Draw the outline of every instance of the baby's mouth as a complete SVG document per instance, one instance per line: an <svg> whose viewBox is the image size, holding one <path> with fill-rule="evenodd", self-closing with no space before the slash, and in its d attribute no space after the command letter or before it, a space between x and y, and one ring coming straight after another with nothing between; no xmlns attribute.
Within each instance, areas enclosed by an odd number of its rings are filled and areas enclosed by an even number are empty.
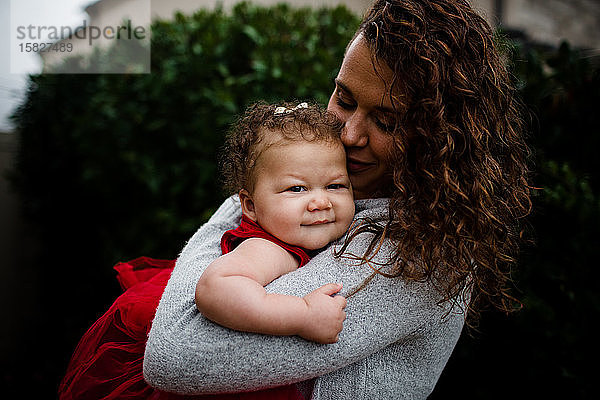
<svg viewBox="0 0 600 400"><path fill-rule="evenodd" d="M310 226L321 225L334 222L333 220L323 219L322 220L318 220L307 224L301 224L304 226Z"/></svg>

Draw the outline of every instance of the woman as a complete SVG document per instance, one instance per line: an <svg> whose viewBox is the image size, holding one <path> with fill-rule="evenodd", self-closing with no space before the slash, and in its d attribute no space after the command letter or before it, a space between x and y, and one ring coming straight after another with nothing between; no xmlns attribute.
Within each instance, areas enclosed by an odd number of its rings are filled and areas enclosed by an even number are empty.
<svg viewBox="0 0 600 400"><path fill-rule="evenodd" d="M345 289L341 294L348 297L347 318L337 344L319 345L294 337L278 337L239 333L214 325L198 315L194 303L194 287L203 269L220 254L218 243L222 233L240 223L239 205L229 198L206 224L193 236L181 254L159 306L147 344L144 365L145 379L162 390L191 394L252 390L295 382L313 399L351 399L426 398L431 392L458 339L467 315L471 323L487 303L507 312L513 305L507 291L508 276L518 250L519 222L530 210L526 162L527 148L523 140L517 100L501 58L494 46L489 26L462 0L375 1L348 47L328 106L345 124L341 138L347 152L347 165L356 198L357 227L298 271L280 277L266 288L270 291L301 296L328 282L342 282Z"/></svg>

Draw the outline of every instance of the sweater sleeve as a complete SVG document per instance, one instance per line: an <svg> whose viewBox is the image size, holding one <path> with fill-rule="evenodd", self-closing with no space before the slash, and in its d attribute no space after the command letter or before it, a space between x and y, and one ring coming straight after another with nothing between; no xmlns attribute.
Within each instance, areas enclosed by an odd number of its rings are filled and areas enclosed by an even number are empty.
<svg viewBox="0 0 600 400"><path fill-rule="evenodd" d="M294 336L279 337L233 331L213 323L202 316L196 309L194 302L194 291L197 280L208 264L220 254L219 239L224 231L239 222L240 214L231 209L235 203L229 200L217 211L214 217L195 234L182 252L159 306L148 339L144 361L144 377L153 386L162 390L184 394L202 394L247 391L303 381L339 370L412 335L418 335L423 328L441 317L443 310L436 306L436 298L427 286L384 277L376 274L365 287L348 299L347 318L337 343L328 345L316 344ZM331 282L341 282L344 286L343 295L359 286L372 275L372 269L342 257L334 257L333 250L338 243L334 244L316 256L304 267L281 277L267 286L267 291L299 296L303 296L321 285ZM350 243L347 253L362 254L370 239L369 234L361 234ZM373 260L373 264L386 261L392 250L384 244Z"/></svg>

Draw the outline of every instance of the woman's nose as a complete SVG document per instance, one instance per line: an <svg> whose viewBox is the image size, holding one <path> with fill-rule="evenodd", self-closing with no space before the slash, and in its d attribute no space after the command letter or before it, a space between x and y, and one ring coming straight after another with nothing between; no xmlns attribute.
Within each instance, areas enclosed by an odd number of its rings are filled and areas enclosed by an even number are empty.
<svg viewBox="0 0 600 400"><path fill-rule="evenodd" d="M345 147L363 147L367 145L368 141L368 132L365 117L358 111L353 112L345 122L340 138Z"/></svg>
<svg viewBox="0 0 600 400"><path fill-rule="evenodd" d="M328 197L325 194L317 193L310 199L308 206L308 210L311 211L315 211L328 209L332 207L332 204Z"/></svg>

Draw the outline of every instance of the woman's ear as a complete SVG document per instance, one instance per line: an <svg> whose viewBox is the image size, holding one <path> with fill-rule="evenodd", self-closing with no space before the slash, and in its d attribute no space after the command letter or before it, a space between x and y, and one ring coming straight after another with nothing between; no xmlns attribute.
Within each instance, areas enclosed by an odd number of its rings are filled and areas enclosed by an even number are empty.
<svg viewBox="0 0 600 400"><path fill-rule="evenodd" d="M238 194L241 204L243 214L245 215L253 221L257 223L256 213L253 201L249 193L246 189L242 189Z"/></svg>

